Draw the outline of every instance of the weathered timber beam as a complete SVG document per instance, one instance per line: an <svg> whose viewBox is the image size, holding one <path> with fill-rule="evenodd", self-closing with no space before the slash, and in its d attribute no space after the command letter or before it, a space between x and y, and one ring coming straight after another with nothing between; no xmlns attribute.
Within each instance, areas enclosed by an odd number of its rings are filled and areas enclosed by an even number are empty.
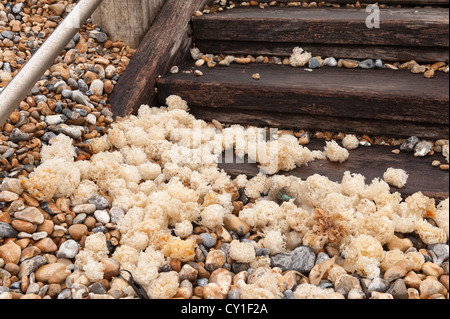
<svg viewBox="0 0 450 319"><path fill-rule="evenodd" d="M192 43L192 39L189 32L192 13L203 8L210 0L167 0L142 41L126 70L118 82L114 91L110 96L108 101L115 116L126 116L136 112L139 107L143 104L155 105L157 102L155 90L156 79L160 76L168 72L172 66L181 64L185 61Z"/></svg>

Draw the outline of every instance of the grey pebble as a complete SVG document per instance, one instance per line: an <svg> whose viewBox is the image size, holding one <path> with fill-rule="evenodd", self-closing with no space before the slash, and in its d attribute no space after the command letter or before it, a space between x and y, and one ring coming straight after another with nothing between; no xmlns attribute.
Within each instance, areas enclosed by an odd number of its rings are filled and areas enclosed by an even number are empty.
<svg viewBox="0 0 450 319"><path fill-rule="evenodd" d="M315 265L319 264L324 261L328 259L330 259L330 258L327 254L323 252L319 252L317 255L315 263Z"/></svg>
<svg viewBox="0 0 450 319"><path fill-rule="evenodd" d="M203 246L206 248L211 248L215 246L216 242L215 238L210 234L208 233L204 233L200 234L200 236L203 240Z"/></svg>
<svg viewBox="0 0 450 319"><path fill-rule="evenodd" d="M88 203L93 204L95 205L97 210L102 210L111 208L111 203L107 197L100 195L95 195L89 199L88 202Z"/></svg>
<svg viewBox="0 0 450 319"><path fill-rule="evenodd" d="M368 292L370 293L374 291L385 293L390 287L390 283L386 280L382 278L378 277L375 277L367 288Z"/></svg>
<svg viewBox="0 0 450 319"><path fill-rule="evenodd" d="M381 59L376 59L375 62L375 68L383 68L383 63Z"/></svg>
<svg viewBox="0 0 450 319"><path fill-rule="evenodd" d="M106 294L107 291L106 290L104 286L98 282L97 282L93 284L89 287L89 292L95 294Z"/></svg>
<svg viewBox="0 0 450 319"><path fill-rule="evenodd" d="M72 91L72 100L80 104L82 104L86 106L88 106L88 102L85 98L83 93L79 90ZM79 83L78 81L80 88L80 80ZM86 87L87 89L87 84Z"/></svg>
<svg viewBox="0 0 450 319"><path fill-rule="evenodd" d="M30 136L30 134L29 133L25 133L21 131L17 128L14 128L11 132L9 138L10 141L15 142L25 141L29 140Z"/></svg>
<svg viewBox="0 0 450 319"><path fill-rule="evenodd" d="M292 290L288 289L289 290L285 290L284 293L283 293L286 299L295 299L295 298L294 294Z"/></svg>
<svg viewBox="0 0 450 319"><path fill-rule="evenodd" d="M329 57L324 60L325 65L331 67L336 67L338 63L337 62L335 58L333 57Z"/></svg>
<svg viewBox="0 0 450 319"><path fill-rule="evenodd" d="M243 263L233 262L231 265L231 271L236 274L242 271L248 271L250 269L250 265L247 263Z"/></svg>
<svg viewBox="0 0 450 319"><path fill-rule="evenodd" d="M101 225L101 226L96 227L91 231L94 233L106 233L106 229L105 226Z"/></svg>
<svg viewBox="0 0 450 319"><path fill-rule="evenodd" d="M59 128L61 133L62 133L76 140L81 138L82 136L82 132L78 129L72 126L64 125L60 125Z"/></svg>
<svg viewBox="0 0 450 319"><path fill-rule="evenodd" d="M417 157L422 157L426 155L431 151L432 147L432 145L427 141L422 141L418 143L417 143L415 147L414 148L414 156Z"/></svg>
<svg viewBox="0 0 450 319"><path fill-rule="evenodd" d="M314 267L316 256L313 249L307 246L300 246L291 252L285 253L280 253L275 255L271 257L271 267L281 267L282 271L291 270L295 270L301 273L306 274Z"/></svg>
<svg viewBox="0 0 450 319"><path fill-rule="evenodd" d="M412 152L414 148L419 141L419 139L415 136L411 136L402 143L400 147L400 150L404 152Z"/></svg>
<svg viewBox="0 0 450 319"><path fill-rule="evenodd" d="M93 30L95 31L91 31L88 33L89 37L95 38L94 39L98 42L102 43L106 41L107 41L108 37L106 33Z"/></svg>
<svg viewBox="0 0 450 319"><path fill-rule="evenodd" d="M209 280L206 278L199 278L197 281L197 286L199 286L203 288L204 287L208 284Z"/></svg>
<svg viewBox="0 0 450 319"><path fill-rule="evenodd" d="M35 101L36 105L40 103L41 102L45 102L46 104L47 100L47 97L44 95L36 95L35 97Z"/></svg>
<svg viewBox="0 0 450 319"><path fill-rule="evenodd" d="M125 213L121 208L116 207L112 207L109 212L111 218L111 222L114 224L116 224L118 223L120 219Z"/></svg>
<svg viewBox="0 0 450 319"><path fill-rule="evenodd" d="M7 151L5 151L2 155L3 158L7 159L13 156L15 151L15 149L13 148L8 148Z"/></svg>
<svg viewBox="0 0 450 319"><path fill-rule="evenodd" d="M107 210L97 210L94 212L94 216L97 221L103 224L105 224L109 222L110 221L110 217L109 214Z"/></svg>
<svg viewBox="0 0 450 319"><path fill-rule="evenodd" d="M63 89L61 92L61 94L63 98L72 99L72 95L73 95L72 91L67 89Z"/></svg>
<svg viewBox="0 0 450 319"><path fill-rule="evenodd" d="M434 244L428 245L428 251L431 253L433 260L434 263L440 265L447 259L449 258L449 245L440 243L436 243L438 244Z"/></svg>
<svg viewBox="0 0 450 319"><path fill-rule="evenodd" d="M44 231L40 232L36 232L32 234L32 239L35 241L37 241L41 239L45 238L50 234L46 234L48 233Z"/></svg>
<svg viewBox="0 0 450 319"><path fill-rule="evenodd" d="M365 60L364 60L359 63L359 67L365 69L371 69L375 67L375 62L371 59L367 59Z"/></svg>
<svg viewBox="0 0 450 319"><path fill-rule="evenodd" d="M6 223L2 222L0 222L0 238L17 238L18 234L18 232L10 225Z"/></svg>
<svg viewBox="0 0 450 319"><path fill-rule="evenodd" d="M72 295L71 290L70 288L67 288L63 290L62 289L61 293L58 294L57 299L71 299Z"/></svg>
<svg viewBox="0 0 450 319"><path fill-rule="evenodd" d="M1 35L3 38L7 38L11 40L14 38L14 33L11 31L3 31L2 33L1 31Z"/></svg>
<svg viewBox="0 0 450 319"><path fill-rule="evenodd" d="M64 122L66 120L66 116L65 116L61 114L58 114L54 115L49 115L45 117L45 121L47 124L48 125L57 125Z"/></svg>
<svg viewBox="0 0 450 319"><path fill-rule="evenodd" d="M227 297L228 299L232 299L236 300L237 299L241 299L241 293L239 289L231 289L228 293Z"/></svg>
<svg viewBox="0 0 450 319"><path fill-rule="evenodd" d="M256 248L255 246L255 252L256 256L266 256L270 254L270 249L268 248Z"/></svg>
<svg viewBox="0 0 450 319"><path fill-rule="evenodd" d="M42 255L38 255L36 256L22 261L19 267L19 272L17 276L19 278L23 277L24 276L28 276L39 268L44 265L48 262L46 258Z"/></svg>
<svg viewBox="0 0 450 319"><path fill-rule="evenodd" d="M397 279L391 286L388 290L387 293L390 293L394 298L395 299L408 299L408 294L406 285L403 279Z"/></svg>
<svg viewBox="0 0 450 319"><path fill-rule="evenodd" d="M79 247L77 242L73 240L68 240L61 244L61 245L57 254L58 259L59 258L66 258L70 259L75 258L78 252Z"/></svg>
<svg viewBox="0 0 450 319"><path fill-rule="evenodd" d="M318 287L323 288L321 289L333 288L334 288L334 287L333 283L328 280L321 280L318 285Z"/></svg>
<svg viewBox="0 0 450 319"><path fill-rule="evenodd" d="M312 69L319 68L320 68L321 65L320 62L317 58L311 58L308 63L308 67Z"/></svg>
<svg viewBox="0 0 450 319"><path fill-rule="evenodd" d="M85 92L89 90L88 86L84 80L80 79L77 82L78 86L78 90L84 93Z"/></svg>

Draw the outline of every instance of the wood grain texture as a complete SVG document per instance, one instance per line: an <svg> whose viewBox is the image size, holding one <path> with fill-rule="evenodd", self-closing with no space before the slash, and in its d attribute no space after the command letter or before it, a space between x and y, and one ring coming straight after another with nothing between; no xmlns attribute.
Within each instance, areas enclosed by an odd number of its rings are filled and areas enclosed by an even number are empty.
<svg viewBox="0 0 450 319"><path fill-rule="evenodd" d="M449 175L448 171L442 171L438 168L432 167L431 162L434 160L443 160L442 156L438 154L421 158L414 157L412 153L401 153L396 155L391 152L394 148L389 146L381 146L361 147L361 145L358 149L349 151L351 156L343 164L330 162L329 160L318 160L311 162L306 166L298 167L291 171L277 173L283 175L292 175L305 179L315 174L327 176L331 180L340 183L345 171L362 174L366 179L366 184L368 184L375 178L382 178L384 172L390 167L404 169L409 175L407 183L403 188L399 189L395 187L391 187L391 192L399 192L404 197L411 195L416 192L420 191L427 196L437 199L439 201L449 197ZM257 175L260 171L256 164L249 163L246 160L245 163L220 163L218 167L223 169L229 174L234 177L240 174L244 174L250 177ZM312 139L311 143L306 146L312 150L322 150L326 143L322 140Z"/></svg>
<svg viewBox="0 0 450 319"><path fill-rule="evenodd" d="M111 108L115 116L125 116L133 113L143 104L156 105L156 101L155 85L157 77L167 73L172 66L184 63L189 55L189 50L192 45L192 39L188 33L190 20L193 12L202 9L209 0L166 0L166 1L151 27L145 36L126 70L119 80L114 91L113 91L108 100L111 104Z"/></svg>
<svg viewBox="0 0 450 319"><path fill-rule="evenodd" d="M301 44L337 44L378 45L440 47L449 47L449 11L445 8L409 8L380 9L380 28L368 28L365 23L369 15L364 9L350 8L311 8L285 7L261 9L257 7L241 7L215 14L203 15L194 19L194 30L196 39L205 40L225 40L267 42L295 42Z"/></svg>
<svg viewBox="0 0 450 319"><path fill-rule="evenodd" d="M449 99L448 74L438 71L433 79L425 79L421 74L413 74L407 71L330 68L324 67L310 72L300 68L294 68L288 65L260 64L239 65L234 63L229 67L201 68L204 75L199 78L190 73L169 74L158 80L158 93L161 103L169 94L177 93L192 106L254 111L289 113L304 115L343 118L351 118L357 120L382 120L404 122L414 122L418 124L449 125L449 114L448 105ZM251 77L257 72L262 77L258 82ZM182 69L187 71L195 69L192 63Z"/></svg>
<svg viewBox="0 0 450 319"><path fill-rule="evenodd" d="M438 61L449 62L449 48L439 47L420 47L365 45L315 44L307 44L300 44L304 50L310 52L314 56L356 59L358 60L371 59L381 59L386 62L402 62L414 60L420 63L433 63ZM293 48L299 46L299 43L289 42L266 42L211 40L196 40L195 44L202 52L214 54L249 55L257 56L261 55L268 56L291 56Z"/></svg>
<svg viewBox="0 0 450 319"><path fill-rule="evenodd" d="M324 116L305 115L290 113L239 110L224 108L213 108L197 106L191 106L190 111L196 118L208 121L217 120L222 123L249 125L261 127L271 127L283 129L292 129L297 130L304 129L311 130L353 133L366 134L377 136L388 135L386 136L408 137L414 135L420 138L434 140L442 138L449 139L449 125L444 125L428 124L403 121L371 120Z"/></svg>
<svg viewBox="0 0 450 319"><path fill-rule="evenodd" d="M103 29L107 31L113 41L121 40L127 43L131 48L137 48L140 42L147 32L163 4L166 0L103 0L102 4L99 6L92 16L92 23L100 25Z"/></svg>

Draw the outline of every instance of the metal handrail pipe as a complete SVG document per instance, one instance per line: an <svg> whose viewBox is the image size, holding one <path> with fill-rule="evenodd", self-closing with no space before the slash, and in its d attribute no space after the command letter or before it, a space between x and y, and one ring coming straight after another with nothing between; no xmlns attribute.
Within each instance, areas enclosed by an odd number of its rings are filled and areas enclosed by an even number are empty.
<svg viewBox="0 0 450 319"><path fill-rule="evenodd" d="M10 83L4 88L0 94L0 126L3 125L13 111L30 92L33 87L50 67L58 56L65 48L103 0L80 0L78 3L48 38L14 77Z"/></svg>

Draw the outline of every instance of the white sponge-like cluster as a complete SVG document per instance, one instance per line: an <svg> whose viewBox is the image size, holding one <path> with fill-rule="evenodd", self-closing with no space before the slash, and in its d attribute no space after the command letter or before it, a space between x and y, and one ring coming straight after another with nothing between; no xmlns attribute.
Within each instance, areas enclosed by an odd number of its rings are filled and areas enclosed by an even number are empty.
<svg viewBox="0 0 450 319"><path fill-rule="evenodd" d="M425 244L447 243L449 233L449 203L448 198L436 206L435 200L418 192L403 200L399 192L392 193L388 182L400 186L405 180L405 175L397 170L388 170L383 179L375 178L367 184L363 175L345 171L341 182L316 174L305 179L289 176L258 174L252 178L242 175L233 180L225 171L219 169L216 160L223 150L233 149L236 155L253 157L266 173L274 174L281 170L289 170L325 155L331 161L342 162L347 159L352 139L350 135L342 148L334 141L328 142L324 152L313 152L300 145L296 136L281 134L276 140L264 141L264 133L253 127L234 126L218 128L196 119L187 112L187 103L178 97L172 96L167 99L167 107L153 108L143 105L136 116L130 116L112 125L106 136L89 141L95 152L89 161L74 161L75 155L72 139L58 135L42 151L43 163L28 176L17 179L5 178L1 186L1 190L26 191L39 200L50 200L60 197L69 197L73 206L83 204L96 194L109 195L114 208L124 210L124 215L115 223L121 235L120 242L111 258L118 262L121 269L127 269L152 298L173 298L180 284L177 272L159 273L160 268L175 259L187 263L195 260L198 247L193 235L195 226L213 232L226 221L229 214L236 214L240 223L258 236L257 242L233 240L230 244L229 257L239 263L247 263L253 268L270 267L270 256L305 244L318 251L328 247L336 249L346 258L343 266L334 265L328 272L328 280L335 282L346 272L356 272L363 277L374 278L398 260L409 260L419 271L424 262L423 256L414 252L384 251L383 246L393 238L394 232L407 233L416 232ZM104 233L96 233L86 237L85 246L76 256L75 265L86 273L86 277L93 282L101 280L109 253ZM269 271L251 283L236 282L244 297L281 298L280 274ZM298 286L294 294L297 298L308 297L342 298L341 295L303 284ZM269 256L256 256L255 248L270 248ZM234 202L238 196L246 202L242 208ZM433 218L437 226L430 224L426 218Z"/></svg>
<svg viewBox="0 0 450 319"><path fill-rule="evenodd" d="M402 169L388 168L384 174L383 175L383 179L389 184L398 188L400 188L404 187L408 179L408 175L406 171Z"/></svg>
<svg viewBox="0 0 450 319"><path fill-rule="evenodd" d="M357 137L355 135L351 134L346 134L342 141L342 144L346 149L353 150L359 147L359 141Z"/></svg>
<svg viewBox="0 0 450 319"><path fill-rule="evenodd" d="M311 53L303 50L303 49L299 47L295 47L290 58L290 62L291 66L296 67L302 67L306 65L312 57Z"/></svg>
<svg viewBox="0 0 450 319"><path fill-rule="evenodd" d="M250 263L255 260L256 256L255 250L253 244L249 242L241 242L238 240L233 240L230 244L229 254L231 258L240 263Z"/></svg>
<svg viewBox="0 0 450 319"><path fill-rule="evenodd" d="M340 146L339 145L335 140L331 140L333 141L327 141L326 144L325 149L325 153L328 159L333 162L337 162L341 163L345 162L348 158L349 157L349 153L347 149Z"/></svg>

